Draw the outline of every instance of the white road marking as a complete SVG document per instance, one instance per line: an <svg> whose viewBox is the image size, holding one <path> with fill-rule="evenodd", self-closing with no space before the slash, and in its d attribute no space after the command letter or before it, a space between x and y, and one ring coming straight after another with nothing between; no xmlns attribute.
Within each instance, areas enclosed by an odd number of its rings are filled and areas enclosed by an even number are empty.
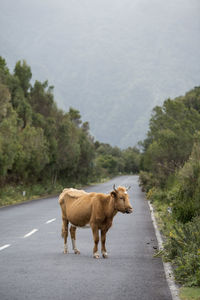
<svg viewBox="0 0 200 300"><path fill-rule="evenodd" d="M7 244L5 245L1 247L0 246L0 251L5 249L11 246L11 244Z"/></svg>
<svg viewBox="0 0 200 300"><path fill-rule="evenodd" d="M55 221L57 219L55 218L53 219L51 219L46 222L46 224L48 224Z"/></svg>
<svg viewBox="0 0 200 300"><path fill-rule="evenodd" d="M164 262L163 260L163 264L166 277L169 288L171 292L172 298L174 300L180 300L179 295L178 297L179 291L178 286L176 285L171 264L168 262ZM154 213L154 209L149 200L148 203L150 209L151 217L153 224L156 236L158 242L159 250L162 250L163 248L163 240L159 230L157 224Z"/></svg>
<svg viewBox="0 0 200 300"><path fill-rule="evenodd" d="M32 235L33 234L39 230L37 229L33 229L33 230L25 235L24 234L24 238L26 238Z"/></svg>

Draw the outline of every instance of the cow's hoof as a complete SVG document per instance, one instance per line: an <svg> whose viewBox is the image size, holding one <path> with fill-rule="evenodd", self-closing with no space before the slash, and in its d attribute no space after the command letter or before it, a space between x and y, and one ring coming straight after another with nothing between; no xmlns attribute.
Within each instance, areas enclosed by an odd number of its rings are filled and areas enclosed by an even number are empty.
<svg viewBox="0 0 200 300"><path fill-rule="evenodd" d="M75 249L74 252L74 254L80 254L80 251L77 249Z"/></svg>
<svg viewBox="0 0 200 300"><path fill-rule="evenodd" d="M103 252L102 255L103 258L108 258L108 256L107 252Z"/></svg>
<svg viewBox="0 0 200 300"><path fill-rule="evenodd" d="M100 258L100 256L98 252L97 252L93 254L93 258L98 259Z"/></svg>
<svg viewBox="0 0 200 300"><path fill-rule="evenodd" d="M64 250L63 252L64 254L68 254L68 250Z"/></svg>

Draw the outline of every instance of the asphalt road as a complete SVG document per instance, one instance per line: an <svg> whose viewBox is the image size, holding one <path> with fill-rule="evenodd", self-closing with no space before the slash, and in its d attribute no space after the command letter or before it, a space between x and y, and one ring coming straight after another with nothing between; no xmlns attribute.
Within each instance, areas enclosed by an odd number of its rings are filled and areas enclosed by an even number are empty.
<svg viewBox="0 0 200 300"><path fill-rule="evenodd" d="M148 206L143 194L138 186L138 176L120 176L106 183L87 188L86 191L110 192L114 183L118 185L132 185L129 193L134 212L130 215L125 215L118 213L114 219L113 225L107 235L107 247L109 258L96 260L92 258L92 251L93 245L91 229L77 229L77 245L81 252L80 256L72 253L71 244L69 239L70 254L63 254L63 240L61 236L61 213L57 198L48 198L10 207L0 208L0 300L21 300L26 299L59 300L108 300L172 300L171 295L166 281L162 262L160 258L152 258L157 244Z"/></svg>

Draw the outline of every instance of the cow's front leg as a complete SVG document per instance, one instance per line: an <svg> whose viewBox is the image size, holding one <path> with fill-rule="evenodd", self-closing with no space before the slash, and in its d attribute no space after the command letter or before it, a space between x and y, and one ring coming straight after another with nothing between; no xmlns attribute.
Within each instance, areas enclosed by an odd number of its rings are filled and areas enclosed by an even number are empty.
<svg viewBox="0 0 200 300"><path fill-rule="evenodd" d="M98 251L99 235L98 227L96 226L91 226L92 228L93 236L94 244L93 253L93 257L97 259L100 257Z"/></svg>
<svg viewBox="0 0 200 300"><path fill-rule="evenodd" d="M107 258L108 256L105 245L106 241L106 234L107 230L101 230L101 250L103 258Z"/></svg>
<svg viewBox="0 0 200 300"><path fill-rule="evenodd" d="M76 227L71 225L70 228L71 239L72 243L72 247L75 254L80 254L80 251L77 249L76 244Z"/></svg>

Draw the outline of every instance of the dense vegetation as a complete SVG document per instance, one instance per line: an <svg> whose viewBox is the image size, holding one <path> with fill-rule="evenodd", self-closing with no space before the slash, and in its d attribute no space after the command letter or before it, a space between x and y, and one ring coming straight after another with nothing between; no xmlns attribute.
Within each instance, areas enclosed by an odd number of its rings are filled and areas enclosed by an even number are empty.
<svg viewBox="0 0 200 300"><path fill-rule="evenodd" d="M67 113L57 108L54 98L53 91L53 87L48 85L48 81L42 82L36 81L32 86L31 82L32 74L30 66L24 61L17 61L13 74L11 74L4 59L0 57L0 185L1 189L0 196L1 199L0 204L4 204L4 199L9 196L17 198L25 189L27 198L33 194L43 194L58 191L64 186L79 184L85 184L91 181L95 181L102 177L107 177L123 173L138 172L139 164L139 151L134 148L129 148L125 150L121 150L116 147L113 148L109 145L94 141L89 132L89 123L81 121L81 116L78 110L71 108Z"/></svg>
<svg viewBox="0 0 200 300"><path fill-rule="evenodd" d="M140 182L144 189L147 193L147 197L153 201L163 217L165 235L168 236L165 247L165 257L173 262L175 266L175 275L177 280L181 283L190 286L200 286L200 182L200 87L196 87L184 95L173 100L169 99L164 102L163 106L154 108L147 137L143 144L144 151L142 155L141 166L143 170L140 174Z"/></svg>

